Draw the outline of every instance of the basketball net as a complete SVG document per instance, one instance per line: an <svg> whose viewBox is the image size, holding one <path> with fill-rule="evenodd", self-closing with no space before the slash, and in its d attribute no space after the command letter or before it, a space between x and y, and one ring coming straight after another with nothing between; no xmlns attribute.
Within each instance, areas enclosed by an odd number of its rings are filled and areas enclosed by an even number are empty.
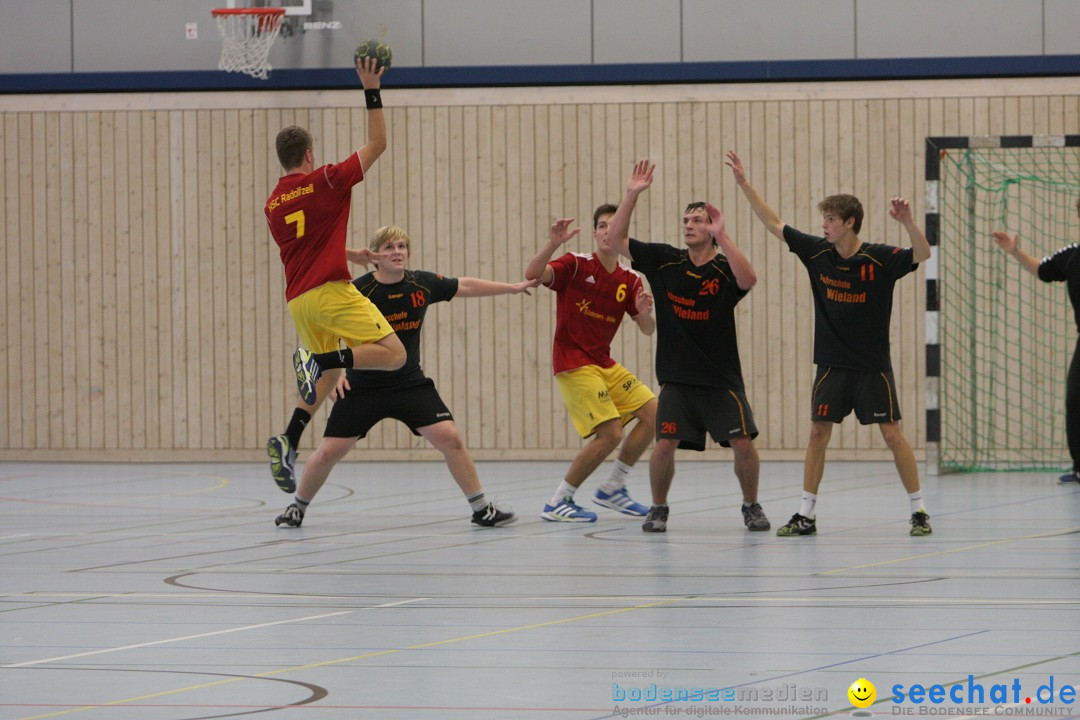
<svg viewBox="0 0 1080 720"><path fill-rule="evenodd" d="M240 72L258 79L266 80L271 67L268 61L269 50L279 33L285 13L284 7L269 8L235 8L215 9L211 12L216 19L223 46L219 69L229 72Z"/></svg>

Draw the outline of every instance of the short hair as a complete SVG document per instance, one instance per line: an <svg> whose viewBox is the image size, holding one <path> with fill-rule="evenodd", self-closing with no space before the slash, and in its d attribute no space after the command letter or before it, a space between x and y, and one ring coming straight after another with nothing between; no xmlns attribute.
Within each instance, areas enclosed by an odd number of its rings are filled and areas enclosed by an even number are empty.
<svg viewBox="0 0 1080 720"><path fill-rule="evenodd" d="M696 201L688 203L683 213L684 216L690 213L701 212L705 213L708 217L707 203L703 201ZM714 237L712 243L714 247L718 247L718 239Z"/></svg>
<svg viewBox="0 0 1080 720"><path fill-rule="evenodd" d="M286 171L295 169L303 164L306 152L314 147L311 134L303 128L295 125L282 129L277 135L275 144L279 162Z"/></svg>
<svg viewBox="0 0 1080 720"><path fill-rule="evenodd" d="M377 229L374 233L369 244L369 249L373 251L378 251L381 246L391 241L401 239L405 241L406 247L411 256L411 241L410 237L405 230L397 226L384 226Z"/></svg>
<svg viewBox="0 0 1080 720"><path fill-rule="evenodd" d="M606 215L614 215L617 211L618 207L616 205L609 203L605 203L596 208L593 214L593 227L594 231L597 229L598 223L601 216Z"/></svg>
<svg viewBox="0 0 1080 720"><path fill-rule="evenodd" d="M823 214L829 213L837 216L844 222L854 217L853 233L858 234L860 230L864 215L863 207L857 197L847 194L838 194L828 196L818 204L818 210Z"/></svg>

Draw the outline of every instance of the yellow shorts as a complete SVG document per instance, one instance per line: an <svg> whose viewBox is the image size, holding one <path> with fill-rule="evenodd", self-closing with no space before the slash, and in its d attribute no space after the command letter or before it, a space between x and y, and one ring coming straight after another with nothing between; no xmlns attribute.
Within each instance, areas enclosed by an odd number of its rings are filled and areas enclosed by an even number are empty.
<svg viewBox="0 0 1080 720"><path fill-rule="evenodd" d="M578 433L584 438L591 436L598 425L613 419L620 419L622 425L628 423L636 411L656 395L624 367L617 363L606 370L594 364L559 373L555 377L572 421Z"/></svg>
<svg viewBox="0 0 1080 720"><path fill-rule="evenodd" d="M288 306L302 346L314 353L325 352L339 349L339 340L351 347L376 342L393 333L393 329L376 306L366 297L361 294L351 282L339 281L328 283L308 291L288 302Z"/></svg>

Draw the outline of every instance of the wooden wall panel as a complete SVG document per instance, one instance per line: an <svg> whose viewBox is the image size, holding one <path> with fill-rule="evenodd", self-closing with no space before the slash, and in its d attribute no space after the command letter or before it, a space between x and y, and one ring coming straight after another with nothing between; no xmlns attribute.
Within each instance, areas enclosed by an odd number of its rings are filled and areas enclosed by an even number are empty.
<svg viewBox="0 0 1080 720"><path fill-rule="evenodd" d="M295 403L290 357L296 339L284 302L282 268L261 207L279 172L272 145L278 129L293 122L313 129L319 161L336 161L365 141L367 112L355 106L356 92L204 94L0 97L0 219L6 229L0 332L11 351L0 358L0 459L262 459L266 437L283 429ZM723 164L726 150L738 150L756 187L788 223L814 233L819 227L818 201L827 194L852 191L865 203L864 240L907 245L906 232L887 216L889 198L903 194L922 217L924 138L929 135L1080 133L1080 97L1067 79L1015 81L855 83L621 88L387 92L390 148L354 192L350 244L364 247L376 226L396 223L412 234L414 267L505 281L517 281L556 217L575 217L582 233L567 248L584 252L592 247L591 213L598 203L620 200L633 160L646 156L659 163L654 185L638 205L631 231L638 239L678 243L681 212L687 201L709 199L724 209L730 234L758 271L758 285L736 310L744 368L765 459L801 459L807 435L814 319L805 270L756 220ZM476 458L568 458L580 447L550 372L555 296L541 287L528 296L459 300L430 309L421 361L449 403ZM924 272L898 284L892 327L893 356L908 437L920 453L924 444ZM432 459L436 453L398 424L383 423L361 442L355 457ZM615 356L655 389L652 342L629 321L613 343ZM831 458L887 458L879 433L849 420L835 431ZM314 448L329 410L321 409L302 447ZM58 347L63 364L44 361Z"/></svg>

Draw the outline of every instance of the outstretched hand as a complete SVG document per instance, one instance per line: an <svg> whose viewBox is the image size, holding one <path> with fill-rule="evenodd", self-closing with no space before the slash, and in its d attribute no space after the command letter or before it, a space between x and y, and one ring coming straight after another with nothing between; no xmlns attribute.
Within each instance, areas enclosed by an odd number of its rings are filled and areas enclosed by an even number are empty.
<svg viewBox="0 0 1080 720"><path fill-rule="evenodd" d="M561 245L567 242L575 236L580 233L581 229L580 227L570 230L569 226L576 221L574 218L560 218L552 224L549 235L551 240Z"/></svg>
<svg viewBox="0 0 1080 720"><path fill-rule="evenodd" d="M739 157L733 150L729 150L727 154L727 158L723 163L732 169L735 181L739 185L746 183L746 176L745 169Z"/></svg>
<svg viewBox="0 0 1080 720"><path fill-rule="evenodd" d="M1018 233L1011 236L1008 233L1000 231L993 231L993 238L999 247L1008 254L1012 254L1018 249Z"/></svg>
<svg viewBox="0 0 1080 720"><path fill-rule="evenodd" d="M531 280L525 280L511 285L512 289L510 294L517 294L522 293L527 295L531 295L529 290L538 286L541 282L541 278L535 278Z"/></svg>
<svg viewBox="0 0 1080 720"><path fill-rule="evenodd" d="M366 268L379 260L383 260L389 257L389 253L377 252L373 251L367 248L359 249L346 248L345 253L348 261L355 264L361 264Z"/></svg>
<svg viewBox="0 0 1080 720"><path fill-rule="evenodd" d="M364 89L380 89L381 76L386 72L387 66L381 66L376 58L368 56L364 56L356 59L356 71Z"/></svg>
<svg viewBox="0 0 1080 720"><path fill-rule="evenodd" d="M637 162L635 165L627 185L627 192L635 195L639 194L650 187L652 183L655 168L655 164L650 164L646 158Z"/></svg>
<svg viewBox="0 0 1080 720"><path fill-rule="evenodd" d="M649 315L652 311L654 302L652 295L643 289L640 289L635 298L635 306L639 314Z"/></svg>
<svg viewBox="0 0 1080 720"><path fill-rule="evenodd" d="M902 197L897 196L892 198L889 212L889 216L905 224L912 222L912 214L910 206L907 200Z"/></svg>
<svg viewBox="0 0 1080 720"><path fill-rule="evenodd" d="M711 203L706 203L705 208L709 218L706 229L715 240L720 241L724 235L725 223L725 219L723 214L716 206Z"/></svg>

